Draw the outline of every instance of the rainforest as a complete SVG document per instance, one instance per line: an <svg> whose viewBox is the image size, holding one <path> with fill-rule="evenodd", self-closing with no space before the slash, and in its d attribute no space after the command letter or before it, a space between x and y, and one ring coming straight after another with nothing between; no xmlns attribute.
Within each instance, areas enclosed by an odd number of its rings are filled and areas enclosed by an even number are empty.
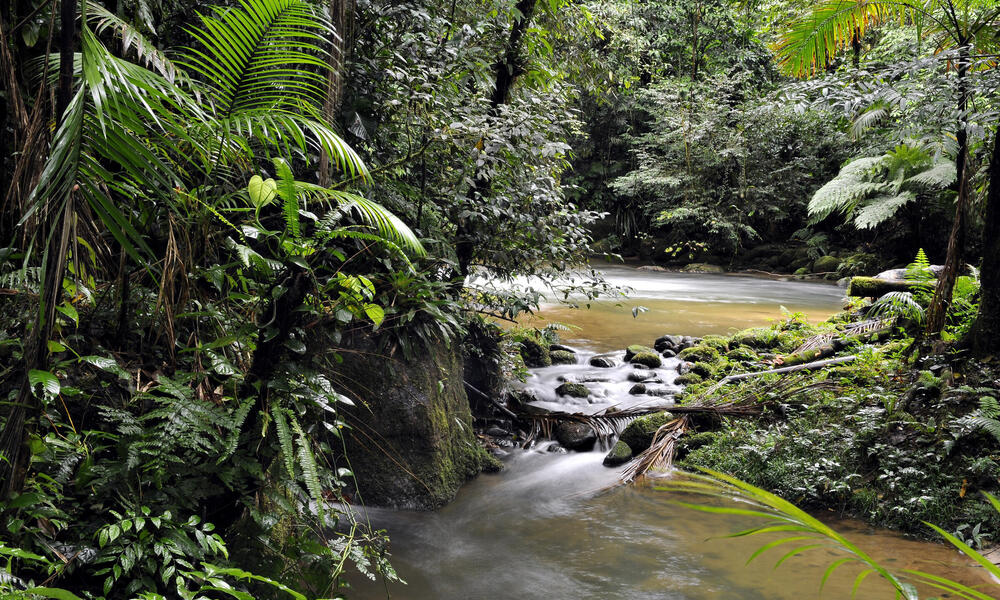
<svg viewBox="0 0 1000 600"><path fill-rule="evenodd" d="M1000 2L984 0L4 0L0 2L0 597L20 600L521 599L1000 598Z"/></svg>

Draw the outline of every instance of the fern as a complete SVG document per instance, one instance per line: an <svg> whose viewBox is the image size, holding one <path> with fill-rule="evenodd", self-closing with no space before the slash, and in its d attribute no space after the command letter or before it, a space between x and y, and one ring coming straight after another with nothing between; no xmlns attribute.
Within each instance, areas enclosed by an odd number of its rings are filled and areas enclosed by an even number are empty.
<svg viewBox="0 0 1000 600"><path fill-rule="evenodd" d="M271 413L274 419L276 434L278 438L284 463L285 468L289 478L294 479L296 474L295 465L295 457L293 441L287 418L290 415L294 421L294 415L292 415L285 409L273 407Z"/></svg>
<svg viewBox="0 0 1000 600"><path fill-rule="evenodd" d="M297 419L291 414L291 425L297 434L298 456L302 470L304 482L322 520L324 503L322 495L322 487L319 477L319 467L311 447L310 439L303 430Z"/></svg>
<svg viewBox="0 0 1000 600"><path fill-rule="evenodd" d="M985 396L980 398L979 408L977 412L971 419L971 425L988 433L1000 443L1000 404L995 397L989 396Z"/></svg>
<svg viewBox="0 0 1000 600"><path fill-rule="evenodd" d="M921 247L915 256L914 261L907 265L904 277L904 279L913 285L915 298L924 303L929 301L935 286L936 276L932 270L928 257Z"/></svg>
<svg viewBox="0 0 1000 600"><path fill-rule="evenodd" d="M923 323L925 316L924 307L915 299L914 294L907 292L891 292L882 296L871 305L869 314L875 317L891 317L908 319L917 323Z"/></svg>

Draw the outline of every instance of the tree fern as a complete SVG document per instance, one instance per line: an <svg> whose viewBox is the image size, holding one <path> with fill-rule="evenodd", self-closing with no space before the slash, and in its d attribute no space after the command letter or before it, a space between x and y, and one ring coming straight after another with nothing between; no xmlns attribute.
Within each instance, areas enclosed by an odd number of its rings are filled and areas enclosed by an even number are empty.
<svg viewBox="0 0 1000 600"><path fill-rule="evenodd" d="M901 144L882 156L858 158L844 166L836 177L815 192L808 205L811 224L819 223L834 213L840 213L858 229L872 229L892 218L902 207L917 200L921 194L939 192L949 187L956 179L954 163L934 158L921 148L905 144Z"/></svg>

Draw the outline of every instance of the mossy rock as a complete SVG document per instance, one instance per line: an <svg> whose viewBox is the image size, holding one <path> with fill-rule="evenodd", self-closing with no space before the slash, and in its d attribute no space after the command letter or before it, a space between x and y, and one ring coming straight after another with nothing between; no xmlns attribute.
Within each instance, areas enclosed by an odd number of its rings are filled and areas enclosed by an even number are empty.
<svg viewBox="0 0 1000 600"><path fill-rule="evenodd" d="M814 273L836 272L839 267L842 260L834 256L827 255L819 258L814 261L812 267Z"/></svg>
<svg viewBox="0 0 1000 600"><path fill-rule="evenodd" d="M530 368L535 368L551 366L552 362L551 354L548 348L536 340L530 338L526 338L520 341L520 353L526 366Z"/></svg>
<svg viewBox="0 0 1000 600"><path fill-rule="evenodd" d="M684 350L679 353L678 357L683 360L690 362L715 362L719 360L721 355L718 349L703 343L701 343Z"/></svg>
<svg viewBox="0 0 1000 600"><path fill-rule="evenodd" d="M799 276L805 276L810 274L811 273L810 269L806 267L801 267L803 268L796 269L794 273L794 275Z"/></svg>
<svg viewBox="0 0 1000 600"><path fill-rule="evenodd" d="M638 364L651 368L659 368L662 364L662 360L660 356L654 352L638 352L631 359L631 363Z"/></svg>
<svg viewBox="0 0 1000 600"><path fill-rule="evenodd" d="M619 440L605 457L603 461L603 465L610 467L618 466L627 462L632 458L633 454L632 450L626 443Z"/></svg>
<svg viewBox="0 0 1000 600"><path fill-rule="evenodd" d="M679 376L674 380L674 384L683 386L695 384L700 383L705 379L698 374L691 372L684 374Z"/></svg>
<svg viewBox="0 0 1000 600"><path fill-rule="evenodd" d="M631 423L621 434L619 441L627 444L633 454L638 454L647 449L651 444L656 431L662 426L675 418L670 412L662 412L640 417Z"/></svg>
<svg viewBox="0 0 1000 600"><path fill-rule="evenodd" d="M638 354L646 353L649 354L655 354L655 350L651 348L642 345L636 344L635 345L631 345L626 348L626 352L624 358L626 362L631 362L634 357Z"/></svg>
<svg viewBox="0 0 1000 600"><path fill-rule="evenodd" d="M726 352L729 348L729 338L721 335L706 335L701 339L700 344L709 346L718 350L721 352Z"/></svg>
<svg viewBox="0 0 1000 600"><path fill-rule="evenodd" d="M577 360L575 354L571 352L563 350L556 350L554 351L550 351L550 361L552 365L576 364Z"/></svg>
<svg viewBox="0 0 1000 600"><path fill-rule="evenodd" d="M702 379L714 379L717 375L719 370L717 366L711 363L703 362L697 362L692 365L690 372L691 373L699 375Z"/></svg>
<svg viewBox="0 0 1000 600"><path fill-rule="evenodd" d="M774 329L767 327L754 328L741 331L731 337L731 346L746 346L755 349L771 349L775 348L781 344L780 333Z"/></svg>
<svg viewBox="0 0 1000 600"><path fill-rule="evenodd" d="M578 398L586 398L590 396L590 390L585 385L578 383L566 382L557 387L555 391L560 396L566 396Z"/></svg>
<svg viewBox="0 0 1000 600"><path fill-rule="evenodd" d="M726 354L726 357L731 360L741 362L755 362L761 359L756 352L747 346L738 346Z"/></svg>
<svg viewBox="0 0 1000 600"><path fill-rule="evenodd" d="M682 272L697 273L703 273L722 274L726 272L725 268L718 265L703 262L701 263L692 263L687 265L682 268Z"/></svg>

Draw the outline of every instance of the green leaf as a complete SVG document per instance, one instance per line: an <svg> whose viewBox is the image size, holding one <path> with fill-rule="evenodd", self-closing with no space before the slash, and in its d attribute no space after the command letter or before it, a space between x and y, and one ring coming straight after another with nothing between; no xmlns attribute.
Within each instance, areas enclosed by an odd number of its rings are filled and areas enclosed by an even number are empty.
<svg viewBox="0 0 1000 600"><path fill-rule="evenodd" d="M376 328L384 321L385 315L383 308L378 305L369 303L364 305L364 310L369 319L375 324Z"/></svg>
<svg viewBox="0 0 1000 600"><path fill-rule="evenodd" d="M46 396L54 396L58 395L61 389L61 385L58 378L49 371L39 370L30 370L28 376L30 384L33 390L39 385L41 385Z"/></svg>
<svg viewBox="0 0 1000 600"><path fill-rule="evenodd" d="M25 589L25 593L31 595L35 595L56 600L82 600L80 597L67 590L58 588L38 587Z"/></svg>
<svg viewBox="0 0 1000 600"><path fill-rule="evenodd" d="M273 201L276 195L277 185L274 179L269 178L265 181L260 175L254 175L250 180L247 186L247 191L252 204L259 209Z"/></svg>
<svg viewBox="0 0 1000 600"><path fill-rule="evenodd" d="M52 340L48 340L47 345L48 351L52 353L58 353L66 351L66 346L58 342Z"/></svg>
<svg viewBox="0 0 1000 600"><path fill-rule="evenodd" d="M71 305L67 303L61 304L63 305L56 306L56 310L65 316L70 320L76 325L79 326L79 315L77 310Z"/></svg>

